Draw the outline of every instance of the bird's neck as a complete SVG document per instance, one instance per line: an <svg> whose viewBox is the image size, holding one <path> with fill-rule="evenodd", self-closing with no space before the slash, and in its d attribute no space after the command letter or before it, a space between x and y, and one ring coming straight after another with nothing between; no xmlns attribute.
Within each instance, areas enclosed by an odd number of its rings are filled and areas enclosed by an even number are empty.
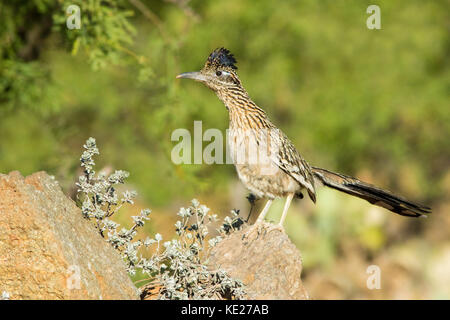
<svg viewBox="0 0 450 320"><path fill-rule="evenodd" d="M265 112L253 102L245 89L241 86L235 86L233 87L229 87L222 90L217 90L216 93L219 98L224 104L229 112L230 128L242 128L248 125L249 119L255 119L253 125L263 128L268 127L270 123Z"/></svg>

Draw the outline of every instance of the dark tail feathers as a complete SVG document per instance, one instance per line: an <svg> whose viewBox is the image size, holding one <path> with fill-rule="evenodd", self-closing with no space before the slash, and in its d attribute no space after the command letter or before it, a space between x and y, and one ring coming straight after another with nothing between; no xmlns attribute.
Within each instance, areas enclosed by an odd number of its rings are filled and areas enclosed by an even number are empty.
<svg viewBox="0 0 450 320"><path fill-rule="evenodd" d="M399 196L395 195L390 192L361 181L355 178L316 167L311 168L316 179L323 183L326 186L346 193L366 200L372 204L385 208L400 215L412 217L416 217L425 216L431 212L431 208L415 203L409 201Z"/></svg>

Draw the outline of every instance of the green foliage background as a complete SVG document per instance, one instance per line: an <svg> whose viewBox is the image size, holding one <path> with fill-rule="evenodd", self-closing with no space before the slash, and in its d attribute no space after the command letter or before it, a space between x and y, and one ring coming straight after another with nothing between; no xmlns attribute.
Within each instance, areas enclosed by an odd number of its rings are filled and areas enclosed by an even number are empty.
<svg viewBox="0 0 450 320"><path fill-rule="evenodd" d="M200 69L211 49L225 45L238 59L239 74L250 95L291 138L305 158L315 165L362 177L412 198L431 204L443 213L449 209L450 118L449 105L450 80L449 67L450 45L448 24L450 11L448 1L266 1L234 0L220 1L33 0L1 2L0 7L0 173L19 170L25 175L42 169L54 174L68 193L73 188L82 144L90 136L96 137L102 155L98 163L131 172L130 181L139 192L143 203L166 213L193 197L208 199L211 207L226 213L231 207L229 194L237 175L231 165L174 165L170 159L172 131L178 128L193 129L193 120L203 120L203 128L227 129L228 116L224 107L212 92L196 83L175 81L177 73ZM384 250L396 235L386 231L386 223L364 223L369 206L324 191L317 208L302 203L302 210L315 215L290 213L287 230L307 258L306 267L333 266L343 247L343 238L355 239L365 256ZM65 9L72 4L80 5L82 25L80 30L67 30ZM368 30L366 9L372 3L381 7L381 30ZM401 220L398 224L406 238L426 233L418 223ZM352 213L343 217L334 212L336 206ZM443 233L443 240L450 241L447 233Z"/></svg>

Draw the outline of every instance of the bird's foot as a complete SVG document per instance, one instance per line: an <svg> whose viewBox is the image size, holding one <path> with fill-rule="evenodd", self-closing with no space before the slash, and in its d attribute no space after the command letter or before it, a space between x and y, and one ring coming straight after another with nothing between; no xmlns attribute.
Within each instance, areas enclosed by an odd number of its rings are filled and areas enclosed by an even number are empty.
<svg viewBox="0 0 450 320"><path fill-rule="evenodd" d="M246 242L250 242L253 241L266 234L273 231L278 231L283 233L285 232L283 226L279 224L274 224L258 220L251 226L249 228L244 234L242 238L242 239L248 241Z"/></svg>
<svg viewBox="0 0 450 320"><path fill-rule="evenodd" d="M267 225L266 232L278 231L282 233L286 233L285 232L284 228L282 224L270 224L268 227Z"/></svg>
<svg viewBox="0 0 450 320"><path fill-rule="evenodd" d="M262 221L257 220L253 225L251 225L242 237L242 240L249 242L253 241L257 239L261 233L263 226Z"/></svg>

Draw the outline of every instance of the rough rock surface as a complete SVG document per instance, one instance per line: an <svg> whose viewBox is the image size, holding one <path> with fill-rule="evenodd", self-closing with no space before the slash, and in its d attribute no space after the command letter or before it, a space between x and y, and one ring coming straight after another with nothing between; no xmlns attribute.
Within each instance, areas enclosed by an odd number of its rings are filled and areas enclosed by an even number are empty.
<svg viewBox="0 0 450 320"><path fill-rule="evenodd" d="M242 230L234 232L228 237L221 241L213 250L210 257L211 265L219 266L228 272L230 276L241 280L246 286L248 299L303 299L309 299L308 293L303 286L301 279L302 263L299 251L282 230L269 223L264 223L260 225L245 226Z"/></svg>
<svg viewBox="0 0 450 320"><path fill-rule="evenodd" d="M63 194L57 182L44 172L36 173L26 178L22 177L19 172L13 172L8 175L0 174L0 294L5 291L9 294L11 299L138 299L138 292L128 276L122 259L109 244L105 242L89 222L83 218L80 211L71 200Z"/></svg>

